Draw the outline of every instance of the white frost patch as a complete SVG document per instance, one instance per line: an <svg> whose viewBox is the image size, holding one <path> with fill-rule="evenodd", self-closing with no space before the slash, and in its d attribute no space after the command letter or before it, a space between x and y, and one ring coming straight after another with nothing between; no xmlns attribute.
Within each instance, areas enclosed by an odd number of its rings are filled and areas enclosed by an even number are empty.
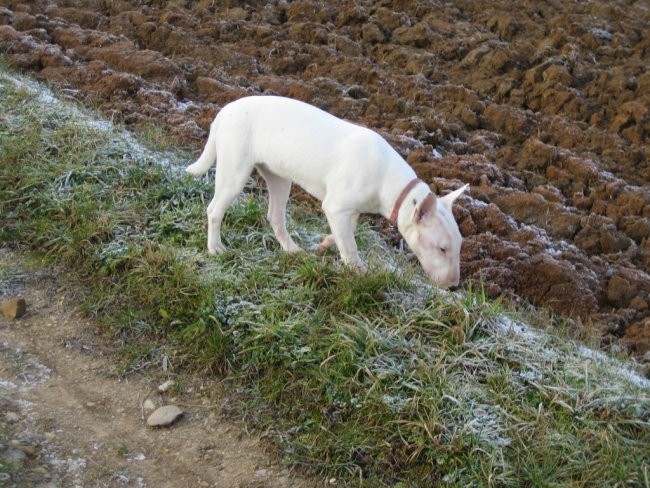
<svg viewBox="0 0 650 488"><path fill-rule="evenodd" d="M599 173L599 177L604 180L607 181L620 181L620 179L618 178L610 172L604 171L600 171Z"/></svg>
<svg viewBox="0 0 650 488"><path fill-rule="evenodd" d="M58 114L62 117L69 117L76 122L78 126L115 135L114 142L120 146L125 145L130 158L137 160L141 159L156 162L167 167L176 175L185 169L177 164L177 156L170 152L152 151L141 145L130 132L118 129L112 121L89 116L73 104L61 100L49 89L30 79L12 75L5 72L0 72L0 82L8 82L36 97L37 101L44 106L56 109Z"/></svg>
<svg viewBox="0 0 650 488"><path fill-rule="evenodd" d="M403 408L412 400L409 398L405 398L401 396L385 394L382 397L382 402L391 410L395 412L403 411Z"/></svg>
<svg viewBox="0 0 650 488"><path fill-rule="evenodd" d="M115 126L110 122L105 120L95 119L85 119L84 124L87 127L96 130L100 132L111 132L115 130ZM122 136L127 139L131 136L124 130Z"/></svg>
<svg viewBox="0 0 650 488"><path fill-rule="evenodd" d="M600 365L610 368L613 373L624 378L638 388L650 390L650 380L643 377L638 373L630 369L623 363L617 359L611 358L600 352L588 348L582 345L578 345L577 349L580 355L585 358L596 362Z"/></svg>
<svg viewBox="0 0 650 488"><path fill-rule="evenodd" d="M564 369L577 375L590 374L593 386L603 391L613 392L623 386L611 382L614 379L650 393L650 380L646 379L623 363L600 352L569 341L562 343L560 348L559 340L542 331L535 330L531 326L504 316L493 324L497 333L514 335L515 340L510 343L510 347L516 348L517 341L521 341L526 348L538 355L538 359L554 363L562 363ZM525 374L527 375L540 373L534 369L535 364L530 362L531 370Z"/></svg>
<svg viewBox="0 0 650 488"><path fill-rule="evenodd" d="M19 348L14 348L4 341L0 346L0 353L10 365L16 380L18 380L18 384L6 379L0 379L0 387L8 390L23 389L28 389L35 385L45 382L51 377L52 372L50 368L39 362L30 354L23 351Z"/></svg>
<svg viewBox="0 0 650 488"><path fill-rule="evenodd" d="M200 108L199 106L192 101L187 101L183 102L179 101L175 101L174 108L178 110L183 112L191 110L199 110Z"/></svg>
<svg viewBox="0 0 650 488"><path fill-rule="evenodd" d="M55 96L51 90L44 86L41 86L36 82L27 78L16 76L3 71L0 75L0 79L7 81L19 88L37 96L37 101L45 105L53 105L61 103Z"/></svg>
<svg viewBox="0 0 650 488"><path fill-rule="evenodd" d="M606 30L599 28L592 28L590 31L593 35L599 39L609 41L612 39L612 34Z"/></svg>
<svg viewBox="0 0 650 488"><path fill-rule="evenodd" d="M507 433L507 429L503 421L507 414L499 405L490 405L486 402L489 396L482 386L471 382L452 385L448 393L443 394L443 398L447 400L453 404L447 414L457 430L477 438L485 445L494 448L501 448L509 446L512 442Z"/></svg>
<svg viewBox="0 0 650 488"><path fill-rule="evenodd" d="M413 137L408 136L403 134L389 134L386 139L391 139L394 143L405 151L410 152L416 149L422 148L424 145L421 141Z"/></svg>
<svg viewBox="0 0 650 488"><path fill-rule="evenodd" d="M515 333L519 337L525 340L532 341L540 340L542 336L540 332L535 330L531 327L524 323L515 321L508 317L504 316L500 321L494 322L497 329L505 333Z"/></svg>
<svg viewBox="0 0 650 488"><path fill-rule="evenodd" d="M51 452L46 455L47 462L56 469L60 473L66 473L72 475L78 475L86 468L87 464L87 460L82 458L72 459L73 458L61 459L52 454Z"/></svg>
<svg viewBox="0 0 650 488"><path fill-rule="evenodd" d="M21 411L26 412L30 411L34 408L35 404L34 403L27 400L21 399L20 399L16 401L18 405L21 410Z"/></svg>
<svg viewBox="0 0 650 488"><path fill-rule="evenodd" d="M474 435L477 435L484 443L493 447L501 448L510 445L512 441L508 437L504 435L506 430L500 420L504 412L491 412L496 408L488 405L477 405L472 408L471 413L472 419L468 423L464 425L463 430L468 431Z"/></svg>
<svg viewBox="0 0 650 488"><path fill-rule="evenodd" d="M0 379L0 389L9 390L14 390L18 388L16 384L10 381L6 380Z"/></svg>
<svg viewBox="0 0 650 488"><path fill-rule="evenodd" d="M48 380L51 376L52 372L50 368L38 362L33 357L29 356L26 370L21 374L21 378L26 382L25 387L30 387L34 385Z"/></svg>

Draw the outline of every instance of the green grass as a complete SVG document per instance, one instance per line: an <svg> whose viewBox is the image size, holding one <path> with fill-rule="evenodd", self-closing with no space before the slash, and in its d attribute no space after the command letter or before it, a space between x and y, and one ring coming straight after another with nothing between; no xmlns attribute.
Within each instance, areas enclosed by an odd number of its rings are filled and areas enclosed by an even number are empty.
<svg viewBox="0 0 650 488"><path fill-rule="evenodd" d="M272 439L286 462L310 468L350 486L570 486L649 486L649 384L629 373L623 363L504 316L504 307L487 299L480 287L450 294L429 286L415 263L385 247L380 237L366 224L361 225L359 242L371 271L361 276L341 266L335 252L320 256L310 250L293 255L282 254L265 220L265 194L251 184L229 211L223 225L224 241L231 251L214 258L205 253L205 209L213 191L210 180L186 177L173 162L189 163L189 154L150 151L116 129L108 130L79 108L59 103L43 103L33 88L23 88L0 74L0 243L20 248L65 270L84 293L82 309L93 315L122 348L115 372L124 375L149 363L161 364L164 356L178 371L192 369L221 375L231 387L232 400L225 411L272 435ZM291 208L290 231L301 247L311 249L327 228L322 218L305 205L296 204Z"/></svg>

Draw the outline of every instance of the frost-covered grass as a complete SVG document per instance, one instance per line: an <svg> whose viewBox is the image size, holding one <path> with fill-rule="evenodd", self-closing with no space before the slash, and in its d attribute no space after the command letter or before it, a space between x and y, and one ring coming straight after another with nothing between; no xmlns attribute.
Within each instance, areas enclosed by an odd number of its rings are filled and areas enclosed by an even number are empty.
<svg viewBox="0 0 650 488"><path fill-rule="evenodd" d="M489 301L478 287L455 293L440 292L428 284L416 264L388 247L367 223L361 226L359 242L371 269L362 277L341 266L335 252L320 256L311 251L326 228L324 221L309 203L291 205L290 232L307 253L283 255L265 220L265 194L252 183L230 210L224 224L224 241L232 251L215 258L205 254L205 208L212 192L211 181L187 178L172 161L189 162L189 154L158 153L143 147L137 139L52 96L33 83L5 73L0 78L0 243L27 249L64 269L84 292L83 309L96 316L122 347L116 370L123 375L147 362L167 362L178 372L190 368L221 375L231 387L232 398L225 411L268 433L287 462L320 471L343 486L648 486L650 384L622 361L527 325L521 315L505 313L501 304Z"/></svg>

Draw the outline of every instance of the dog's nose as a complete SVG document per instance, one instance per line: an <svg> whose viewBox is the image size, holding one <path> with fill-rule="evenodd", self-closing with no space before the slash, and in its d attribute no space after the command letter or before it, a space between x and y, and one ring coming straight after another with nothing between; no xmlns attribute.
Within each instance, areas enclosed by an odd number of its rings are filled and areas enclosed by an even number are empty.
<svg viewBox="0 0 650 488"><path fill-rule="evenodd" d="M459 284L460 278L460 274L458 270L457 270L452 273L450 278L447 284L450 289L453 288L457 288Z"/></svg>
<svg viewBox="0 0 650 488"><path fill-rule="evenodd" d="M453 279L455 280L448 281L445 286L447 286L445 287L451 291L454 291L459 288L459 279Z"/></svg>
<svg viewBox="0 0 650 488"><path fill-rule="evenodd" d="M452 290L453 289L458 288L459 282L459 276L455 275L439 282L438 281L438 286Z"/></svg>
<svg viewBox="0 0 650 488"><path fill-rule="evenodd" d="M453 291L457 290L459 287L459 283L457 279L456 281L438 282L436 282L436 286L440 288L444 288Z"/></svg>

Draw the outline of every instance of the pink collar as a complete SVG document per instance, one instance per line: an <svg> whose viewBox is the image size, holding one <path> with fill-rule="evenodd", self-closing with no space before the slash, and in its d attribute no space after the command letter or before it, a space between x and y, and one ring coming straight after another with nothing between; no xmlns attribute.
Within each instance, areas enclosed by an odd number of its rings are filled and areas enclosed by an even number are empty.
<svg viewBox="0 0 650 488"><path fill-rule="evenodd" d="M398 214L401 207L409 192L419 183L424 183L419 178L415 178L409 182L399 195L396 201L391 215L389 219L391 223L395 225L397 221Z"/></svg>

